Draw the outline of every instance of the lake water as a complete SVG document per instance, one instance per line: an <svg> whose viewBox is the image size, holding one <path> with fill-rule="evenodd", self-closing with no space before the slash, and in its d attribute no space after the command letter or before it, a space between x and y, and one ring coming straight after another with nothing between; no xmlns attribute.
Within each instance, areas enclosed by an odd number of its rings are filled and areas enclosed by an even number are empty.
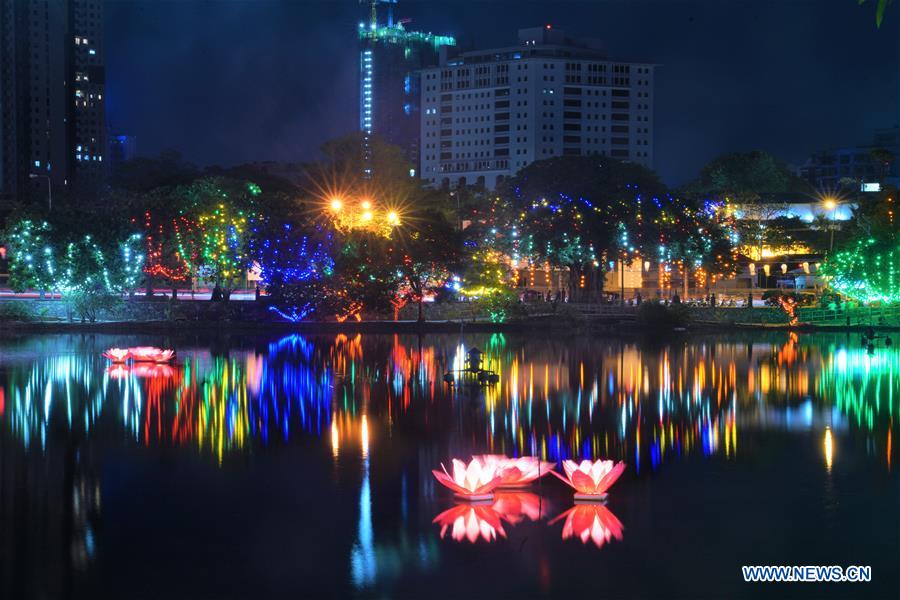
<svg viewBox="0 0 900 600"><path fill-rule="evenodd" d="M900 351L880 345L870 354L855 335L801 335L782 333L689 338L667 342L489 334L238 337L67 335L0 338L0 596L14 598L110 597L117 598L400 597L437 598L561 596L584 597L884 596L900 590L900 490L892 432L900 407ZM430 474L444 462L483 453L544 456L548 461L606 456L628 463L604 507L574 505L571 489L549 475L525 492L505 495L477 509L458 503ZM872 583L745 585L740 566L758 564L872 566ZM99 354L108 347L150 344L177 348L173 367L113 367ZM501 379L497 385L448 387L441 378L476 346Z"/></svg>

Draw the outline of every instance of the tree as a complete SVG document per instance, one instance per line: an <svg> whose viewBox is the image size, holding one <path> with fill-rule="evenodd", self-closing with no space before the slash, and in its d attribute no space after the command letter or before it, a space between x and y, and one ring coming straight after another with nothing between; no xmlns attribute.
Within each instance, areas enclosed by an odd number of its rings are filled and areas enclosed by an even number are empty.
<svg viewBox="0 0 900 600"><path fill-rule="evenodd" d="M232 291L240 284L251 262L247 254L247 247L252 226L257 218L255 198L263 192L255 183L216 177L206 177L194 181L189 186L180 186L173 191L177 204L184 207L180 213L190 221L196 222L197 227L190 230L182 230L176 234L181 256L185 257L190 253L195 253L197 262L196 272L202 278L214 284L212 300L228 300Z"/></svg>
<svg viewBox="0 0 900 600"><path fill-rule="evenodd" d="M726 154L716 157L703 168L697 180L686 186L686 192L697 197L709 197L723 203L727 211L735 216L735 226L742 244L750 251L755 252L755 260L761 259L763 247L772 241L783 239L784 233L774 220L785 212L786 203L772 200L785 193L811 194L812 190L807 183L795 176L786 165L769 154L762 151L751 151Z"/></svg>
<svg viewBox="0 0 900 600"><path fill-rule="evenodd" d="M665 191L656 174L644 167L599 156L573 157L535 161L506 183L503 195L519 212L528 252L533 257L568 270L570 294L574 299L581 276L591 276L602 287L602 274L608 260L631 256L645 247L658 197Z"/></svg>
<svg viewBox="0 0 900 600"><path fill-rule="evenodd" d="M182 157L178 152L169 150L162 153L156 158L139 157L120 164L113 168L110 174L109 184L112 188L140 193L148 192L157 188L173 187L183 185L188 185L201 174L197 167L184 161Z"/></svg>
<svg viewBox="0 0 900 600"><path fill-rule="evenodd" d="M423 302L427 295L436 293L445 287L452 274L452 270L459 266L460 253L457 233L441 212L433 207L424 207L405 217L410 226L405 229L398 228L392 235L393 242L390 251L390 260L397 265L397 272L401 275L397 297L401 302L410 301L416 302L418 306L418 321L424 321Z"/></svg>

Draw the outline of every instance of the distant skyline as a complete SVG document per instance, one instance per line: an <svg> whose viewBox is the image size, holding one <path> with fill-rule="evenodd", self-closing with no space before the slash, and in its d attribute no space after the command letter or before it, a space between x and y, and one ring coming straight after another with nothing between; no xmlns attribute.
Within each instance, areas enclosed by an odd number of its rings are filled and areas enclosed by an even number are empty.
<svg viewBox="0 0 900 600"><path fill-rule="evenodd" d="M423 1L400 0L395 16L413 18L410 28L455 35L462 44L479 48L514 44L516 29L549 23L575 37L601 38L610 57L659 63L656 81L656 169L667 183L679 184L691 179L708 160L723 152L762 149L798 166L811 152L830 147L867 143L877 129L894 126L900 119L900 14L890 10L880 30L875 27L873 6L858 7L855 0L725 0L465 1L461 0ZM229 165L260 160L315 160L321 142L357 130L357 50L355 28L361 14L357 0L307 1L176 1L118 0L106 2L107 117L112 132L137 136L140 155L151 156L173 148L198 165Z"/></svg>

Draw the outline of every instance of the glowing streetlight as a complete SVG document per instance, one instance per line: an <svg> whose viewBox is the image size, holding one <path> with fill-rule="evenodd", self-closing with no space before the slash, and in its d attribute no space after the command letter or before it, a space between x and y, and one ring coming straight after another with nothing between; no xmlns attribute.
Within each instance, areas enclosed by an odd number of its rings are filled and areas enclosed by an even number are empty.
<svg viewBox="0 0 900 600"><path fill-rule="evenodd" d="M371 210L372 206L371 202L368 200L363 200L361 203L361 208L366 211L367 211Z"/></svg>
<svg viewBox="0 0 900 600"><path fill-rule="evenodd" d="M372 212L370 210L366 210L366 211L362 213L361 217L364 222L370 222L372 221L374 216Z"/></svg>
<svg viewBox="0 0 900 600"><path fill-rule="evenodd" d="M392 210L387 213L387 221L391 226L399 225L400 221L400 216L396 211Z"/></svg>
<svg viewBox="0 0 900 600"><path fill-rule="evenodd" d="M333 198L330 202L330 207L332 211L336 212L340 212L343 207L343 201L339 198Z"/></svg>

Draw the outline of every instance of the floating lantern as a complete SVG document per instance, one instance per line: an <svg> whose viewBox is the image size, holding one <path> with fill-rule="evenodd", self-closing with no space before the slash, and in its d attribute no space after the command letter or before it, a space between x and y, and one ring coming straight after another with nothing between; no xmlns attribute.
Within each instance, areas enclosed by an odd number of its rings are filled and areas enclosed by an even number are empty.
<svg viewBox="0 0 900 600"><path fill-rule="evenodd" d="M154 347L131 347L130 351L132 359L136 362L150 362L161 363L170 362L175 356L174 350L168 349L162 349Z"/></svg>
<svg viewBox="0 0 900 600"><path fill-rule="evenodd" d="M500 484L502 479L497 473L494 465L488 466L475 456L468 465L457 459L452 459L453 473L452 477L441 463L443 471L431 470L438 481L455 492L458 498L469 501L489 500L493 498L493 490Z"/></svg>
<svg viewBox="0 0 900 600"><path fill-rule="evenodd" d="M615 463L611 460L600 460L596 461L584 460L579 464L570 460L563 460L563 467L566 477L553 470L553 474L576 490L575 500L598 501L606 500L607 491L623 472L625 468L624 462Z"/></svg>
<svg viewBox="0 0 900 600"><path fill-rule="evenodd" d="M540 461L538 457L530 456L515 458L511 458L504 455L482 455L478 457L484 465L493 466L501 479L500 488L507 488L524 487L551 471L554 465L552 462Z"/></svg>
<svg viewBox="0 0 900 600"><path fill-rule="evenodd" d="M502 537L506 537L501 517L491 506L484 506L463 504L454 507L438 515L432 522L441 525L440 535L443 540L449 528L452 538L456 541L466 541L474 543L481 539L489 543L495 541L498 534Z"/></svg>
<svg viewBox="0 0 900 600"><path fill-rule="evenodd" d="M124 363L130 356L130 349L117 348L113 347L115 348L110 348L103 352L103 356L108 359L115 363Z"/></svg>
<svg viewBox="0 0 900 600"><path fill-rule="evenodd" d="M623 538L624 526L618 519L604 504L581 504L573 507L550 522L551 525L564 518L565 518L562 534L562 539L567 540L573 537L579 538L584 545L591 540L596 547L600 548L614 538L620 542Z"/></svg>

